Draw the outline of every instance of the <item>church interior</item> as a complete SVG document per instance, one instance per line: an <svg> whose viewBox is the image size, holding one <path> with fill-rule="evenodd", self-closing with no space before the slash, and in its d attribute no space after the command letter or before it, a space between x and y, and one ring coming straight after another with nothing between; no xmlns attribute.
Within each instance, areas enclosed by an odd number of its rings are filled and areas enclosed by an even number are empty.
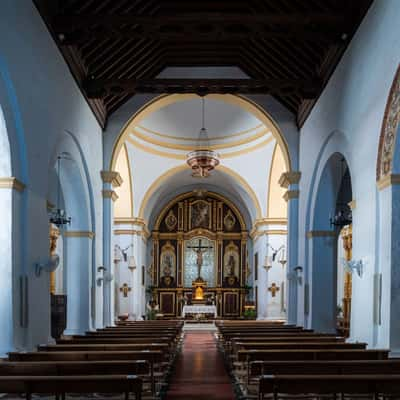
<svg viewBox="0 0 400 400"><path fill-rule="evenodd" d="M400 397L400 245L400 2L396 0L201 0L2 0L0 12L0 399L207 399L234 400L338 397L384 399Z"/></svg>

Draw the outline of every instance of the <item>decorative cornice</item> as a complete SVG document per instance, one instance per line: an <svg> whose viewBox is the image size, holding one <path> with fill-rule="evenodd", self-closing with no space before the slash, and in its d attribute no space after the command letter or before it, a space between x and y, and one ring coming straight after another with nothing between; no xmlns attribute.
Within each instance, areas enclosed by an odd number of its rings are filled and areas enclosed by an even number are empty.
<svg viewBox="0 0 400 400"><path fill-rule="evenodd" d="M297 171L291 171L287 172L284 172L279 179L278 184L283 188L287 188L292 184L298 184L300 180L301 176L301 172Z"/></svg>
<svg viewBox="0 0 400 400"><path fill-rule="evenodd" d="M92 239L95 237L95 233L90 231L64 231L63 234L64 237L83 238L87 238Z"/></svg>
<svg viewBox="0 0 400 400"><path fill-rule="evenodd" d="M14 177L7 177L5 178L0 178L0 189L13 189L19 192L23 192L26 187L26 185L24 184L16 178Z"/></svg>
<svg viewBox="0 0 400 400"><path fill-rule="evenodd" d="M299 190L287 190L283 196L284 200L287 202L292 199L295 199L299 197Z"/></svg>
<svg viewBox="0 0 400 400"><path fill-rule="evenodd" d="M113 187L118 187L122 185L123 181L123 180L119 172L113 171L101 171L101 177L103 182L106 183L111 183Z"/></svg>
<svg viewBox="0 0 400 400"><path fill-rule="evenodd" d="M349 208L352 210L354 210L356 207L356 200L354 199L348 203Z"/></svg>
<svg viewBox="0 0 400 400"><path fill-rule="evenodd" d="M400 174L389 174L377 181L377 184L378 190L382 190L390 186L400 184Z"/></svg>
<svg viewBox="0 0 400 400"><path fill-rule="evenodd" d="M311 231L307 232L307 238L324 237L335 237L336 235L335 231L321 230L314 230L316 231Z"/></svg>
<svg viewBox="0 0 400 400"><path fill-rule="evenodd" d="M266 230L260 230L252 231L250 234L250 238L254 240L255 240L262 236L267 235L287 235L287 231L285 230L279 229L273 230L275 229L268 229Z"/></svg>
<svg viewBox="0 0 400 400"><path fill-rule="evenodd" d="M104 198L110 198L111 200L115 202L118 198L118 196L114 190L102 190L103 199Z"/></svg>
<svg viewBox="0 0 400 400"><path fill-rule="evenodd" d="M146 223L144 219L136 217L116 217L118 218L114 218L114 224L117 225L127 224L132 225L137 225L141 226L146 227Z"/></svg>
<svg viewBox="0 0 400 400"><path fill-rule="evenodd" d="M150 237L150 232L146 230L142 230L126 229L116 229L118 230L114 230L114 234L117 235L135 235L142 236L147 239Z"/></svg>
<svg viewBox="0 0 400 400"><path fill-rule="evenodd" d="M263 225L287 225L287 219L285 218L267 218L269 217L266 218L256 219L253 226L256 227Z"/></svg>

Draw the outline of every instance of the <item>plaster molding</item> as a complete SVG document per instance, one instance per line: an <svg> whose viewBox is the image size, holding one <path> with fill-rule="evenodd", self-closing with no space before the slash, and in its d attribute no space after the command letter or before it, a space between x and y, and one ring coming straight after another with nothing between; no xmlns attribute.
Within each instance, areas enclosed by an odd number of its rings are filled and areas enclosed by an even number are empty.
<svg viewBox="0 0 400 400"><path fill-rule="evenodd" d="M378 190L382 190L390 186L400 184L400 174L391 174L384 176L384 177L377 181L377 184Z"/></svg>
<svg viewBox="0 0 400 400"><path fill-rule="evenodd" d="M284 200L287 202L292 199L296 199L299 198L299 190L287 190L283 196Z"/></svg>
<svg viewBox="0 0 400 400"><path fill-rule="evenodd" d="M255 220L253 226L256 227L263 225L287 225L288 221L287 222L287 218L272 218L266 217L268 218L263 218L257 219Z"/></svg>
<svg viewBox="0 0 400 400"><path fill-rule="evenodd" d="M101 176L103 183L111 183L113 187L118 187L122 185L123 181L123 180L119 172L115 171L101 171Z"/></svg>
<svg viewBox="0 0 400 400"><path fill-rule="evenodd" d="M256 240L259 238L259 237L269 235L267 236L276 235L287 235L287 230L279 229L268 229L266 230L260 230L252 231L249 236L250 236L251 239Z"/></svg>
<svg viewBox="0 0 400 400"><path fill-rule="evenodd" d="M348 205L350 208L352 210L356 209L356 200L354 199L348 203Z"/></svg>
<svg viewBox="0 0 400 400"><path fill-rule="evenodd" d="M143 230L125 229L118 229L114 230L114 235L132 235L132 236L136 235L144 237L146 239L150 237L150 232L146 231L148 230Z"/></svg>
<svg viewBox="0 0 400 400"><path fill-rule="evenodd" d="M23 192L25 190L26 186L26 185L14 177L6 177L4 178L0 178L0 189L11 189L15 190L19 192Z"/></svg>
<svg viewBox="0 0 400 400"><path fill-rule="evenodd" d="M119 198L118 196L114 190L102 190L103 199L104 198L112 199L114 202Z"/></svg>
<svg viewBox="0 0 400 400"><path fill-rule="evenodd" d="M376 179L378 183L378 189L379 187L379 182L391 174L393 169L393 159L396 142L397 132L400 122L400 65L399 65L392 83L385 109L380 135L376 173Z"/></svg>
<svg viewBox="0 0 400 400"><path fill-rule="evenodd" d="M145 227L147 226L145 221L143 218L133 217L117 217L115 218L114 219L114 224L117 225L127 224L136 225L143 226L141 227Z"/></svg>
<svg viewBox="0 0 400 400"><path fill-rule="evenodd" d="M335 231L325 230L314 230L316 231L311 231L307 232L307 238L324 237L335 237L336 235Z"/></svg>
<svg viewBox="0 0 400 400"><path fill-rule="evenodd" d="M279 179L278 184L283 188L287 188L292 184L298 184L300 180L301 176L301 172L297 171L291 171L287 172L284 172Z"/></svg>
<svg viewBox="0 0 400 400"><path fill-rule="evenodd" d="M64 237L84 238L87 238L92 239L95 237L95 233L90 231L64 231L63 234Z"/></svg>

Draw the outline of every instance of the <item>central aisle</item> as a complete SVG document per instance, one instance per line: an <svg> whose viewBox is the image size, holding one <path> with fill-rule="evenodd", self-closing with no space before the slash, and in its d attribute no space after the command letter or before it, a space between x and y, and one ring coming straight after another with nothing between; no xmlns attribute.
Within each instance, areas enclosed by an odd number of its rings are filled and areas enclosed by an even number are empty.
<svg viewBox="0 0 400 400"><path fill-rule="evenodd" d="M186 332L182 352L177 361L176 365L176 369L172 377L170 387L168 391L166 399L170 400L183 399L200 400L204 399L211 400L217 399L222 400L234 400L235 398L229 377L226 372L222 358L217 349L216 343L213 334L209 332Z"/></svg>

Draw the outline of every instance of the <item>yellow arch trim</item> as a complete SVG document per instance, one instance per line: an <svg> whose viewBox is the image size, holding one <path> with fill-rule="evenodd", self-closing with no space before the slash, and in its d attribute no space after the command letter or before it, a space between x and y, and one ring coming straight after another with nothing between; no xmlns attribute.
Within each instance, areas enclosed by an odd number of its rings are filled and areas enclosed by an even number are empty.
<svg viewBox="0 0 400 400"><path fill-rule="evenodd" d="M176 174L189 168L185 165L181 165L170 169L162 175L157 178L151 185L143 198L140 208L138 217L144 219L144 212L146 208L150 198L154 195L155 191L166 181L171 177ZM237 173L226 166L220 165L217 169L234 178L244 187L251 198L256 209L256 219L262 218L262 213L261 209L260 204L255 193L245 179Z"/></svg>
<svg viewBox="0 0 400 400"><path fill-rule="evenodd" d="M156 97L136 111L131 118L125 125L121 131L114 147L111 159L109 171L114 169L116 161L116 157L127 137L140 122L140 121L155 111L172 103L183 101L197 97L197 94L178 94L168 95L167 94ZM278 126L267 112L263 108L253 101L244 97L237 95L231 95L211 94L207 97L238 106L252 114L262 122L269 128L280 146L283 154L287 171L291 172L291 163L287 143Z"/></svg>
<svg viewBox="0 0 400 400"><path fill-rule="evenodd" d="M131 217L135 216L134 215L134 207L133 188L133 182L131 170L131 165L128 150L128 149L125 142L124 145L125 154L128 166L128 174L130 182L129 183L130 188L130 192L131 212Z"/></svg>

